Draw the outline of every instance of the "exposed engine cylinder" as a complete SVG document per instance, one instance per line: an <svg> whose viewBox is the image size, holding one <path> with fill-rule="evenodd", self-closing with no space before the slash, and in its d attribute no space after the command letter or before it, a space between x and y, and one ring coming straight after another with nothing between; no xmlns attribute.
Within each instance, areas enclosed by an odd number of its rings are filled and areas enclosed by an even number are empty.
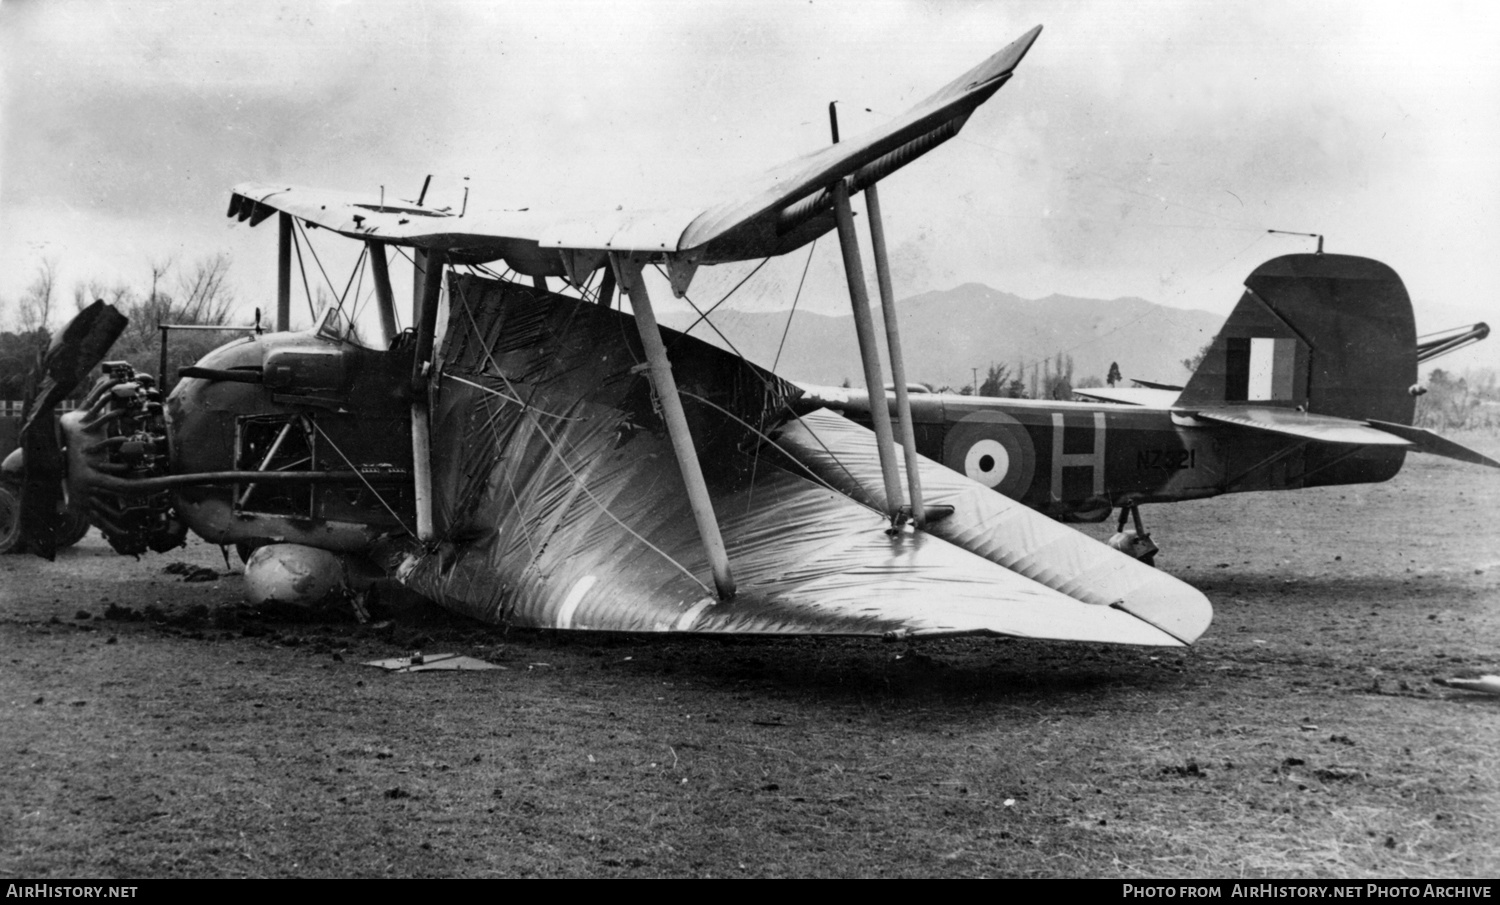
<svg viewBox="0 0 1500 905"><path fill-rule="evenodd" d="M161 553L184 544L187 527L174 511L170 492L120 493L89 486L88 473L96 470L119 478L133 479L165 476L170 470L167 433L161 393L151 375L136 372L127 361L104 362L103 373L82 410L63 417L63 431L69 435L70 459L77 474L71 475L75 495L83 498L90 520L97 524L114 549L121 554L137 555L149 549Z"/></svg>

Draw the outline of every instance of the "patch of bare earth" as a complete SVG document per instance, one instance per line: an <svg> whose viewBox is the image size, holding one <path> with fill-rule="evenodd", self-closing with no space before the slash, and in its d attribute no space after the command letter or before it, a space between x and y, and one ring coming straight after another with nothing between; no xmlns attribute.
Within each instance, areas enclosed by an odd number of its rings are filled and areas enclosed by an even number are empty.
<svg viewBox="0 0 1500 905"><path fill-rule="evenodd" d="M0 875L90 877L259 876L700 876L1485 877L1500 875L1500 700L1434 686L1432 677L1500 672L1500 478L1478 468L1417 457L1388 485L1234 497L1146 510L1167 570L1202 588L1216 604L1216 623L1193 649L1169 651L975 638L912 646L848 640L666 639L503 631L412 608L381 624L292 621L243 606L240 577L206 544L138 561L113 555L95 535L51 564L27 557L0 557ZM506 668L485 673L390 675L358 664L414 649L474 654ZM218 572L173 571L174 561Z"/></svg>

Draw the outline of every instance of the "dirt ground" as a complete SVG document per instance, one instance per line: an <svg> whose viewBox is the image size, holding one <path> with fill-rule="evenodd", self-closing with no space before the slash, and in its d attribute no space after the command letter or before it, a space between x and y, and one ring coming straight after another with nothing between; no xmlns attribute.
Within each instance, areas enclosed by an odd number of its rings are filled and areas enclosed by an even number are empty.
<svg viewBox="0 0 1500 905"><path fill-rule="evenodd" d="M1201 588L1216 604L1216 623L1193 649L1169 650L981 639L898 645L846 640L691 640L501 631L417 607L375 623L292 621L245 607L240 575L206 544L138 560L114 556L95 534L51 564L29 557L0 557L0 876L53 877L420 876L709 876L1484 877L1500 876L1500 699L1449 690L1431 679L1500 671L1500 474L1417 456L1387 485L1244 496L1146 509L1167 569ZM412 651L469 653L504 667L490 672L390 675L359 663Z"/></svg>

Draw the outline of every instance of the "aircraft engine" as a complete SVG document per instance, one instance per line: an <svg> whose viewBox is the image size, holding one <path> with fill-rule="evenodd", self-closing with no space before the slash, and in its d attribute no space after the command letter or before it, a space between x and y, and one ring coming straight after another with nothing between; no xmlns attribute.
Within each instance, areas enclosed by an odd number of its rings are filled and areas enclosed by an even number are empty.
<svg viewBox="0 0 1500 905"><path fill-rule="evenodd" d="M330 551L304 545L283 543L261 546L251 555L245 566L245 583L247 600L254 606L283 605L311 608L342 599L350 588L343 559Z"/></svg>
<svg viewBox="0 0 1500 905"><path fill-rule="evenodd" d="M148 550L164 552L184 544L187 526L175 513L169 491L140 493L129 490L121 481L165 476L169 471L167 427L163 415L162 395L151 376L137 372L126 361L105 362L104 373L81 408L62 417L61 428L67 439L68 477L72 499L80 501L116 552L136 556Z"/></svg>

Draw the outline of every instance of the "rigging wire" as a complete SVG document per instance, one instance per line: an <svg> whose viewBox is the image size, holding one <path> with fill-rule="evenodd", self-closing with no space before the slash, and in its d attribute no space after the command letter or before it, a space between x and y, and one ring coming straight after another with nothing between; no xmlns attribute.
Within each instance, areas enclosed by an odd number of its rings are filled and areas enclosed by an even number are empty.
<svg viewBox="0 0 1500 905"><path fill-rule="evenodd" d="M314 307L305 265L301 250L301 244L297 239L297 230L292 231L293 245L297 255L299 272L303 281L305 296L309 310L310 322L316 327L317 316Z"/></svg>
<svg viewBox="0 0 1500 905"><path fill-rule="evenodd" d="M358 469L314 420L307 419L319 436L321 436L366 487L396 520L409 536L416 537L416 534L394 510L379 491L375 489Z"/></svg>
<svg viewBox="0 0 1500 905"><path fill-rule="evenodd" d="M365 263L367 259L368 247L363 245L361 252L341 294L337 295L337 305L334 312L339 318L343 318L345 306L352 286L354 285L356 276L360 277L361 283ZM348 318L352 330L353 313Z"/></svg>
<svg viewBox="0 0 1500 905"><path fill-rule="evenodd" d="M761 261L752 271L743 278L706 312L699 312L699 318L686 328L682 333L688 333L701 322L706 322L709 315L732 296L740 288L771 260L770 255ZM654 265L659 273L662 273L660 265ZM698 310L695 304L693 309ZM709 327L713 327L711 321ZM692 304L690 298L688 303Z"/></svg>
<svg viewBox="0 0 1500 905"><path fill-rule="evenodd" d="M359 270L359 278L354 287L353 302L349 316L350 326L350 333L357 336L357 320L365 302L373 296L374 288L372 284L371 295L361 298L363 290L363 276L369 260L370 250L367 246L356 266Z"/></svg>
<svg viewBox="0 0 1500 905"><path fill-rule="evenodd" d="M836 493L862 505L867 505L841 492L786 450L770 436L717 404L706 398L688 391L680 391L680 395L694 399L720 412L772 446L803 471L815 482ZM803 422L800 415L793 415L793 419L807 428L808 432L839 467L856 485L864 486L826 446L812 429ZM758 453L752 456L752 462L757 463L760 457ZM884 513L872 506L866 506L877 512ZM753 491L754 480L752 471L751 487ZM747 502L747 512L750 507Z"/></svg>
<svg viewBox="0 0 1500 905"><path fill-rule="evenodd" d="M816 237L810 244L808 255L794 298L772 366L771 371L775 373L790 330L791 323L796 311L817 243Z"/></svg>
<svg viewBox="0 0 1500 905"><path fill-rule="evenodd" d="M715 333L730 349L735 355L745 361L745 357L713 322L707 319L707 314L711 312L728 297L721 299L719 303L710 308L708 312L703 312L692 300L685 292L682 297L699 315L699 319L694 324L701 322L707 323ZM653 265L659 274L665 278L665 274L659 265ZM741 281L741 286L745 281ZM766 262L762 261L762 265ZM758 266L755 270L759 270ZM687 331L683 331L685 335Z"/></svg>
<svg viewBox="0 0 1500 905"><path fill-rule="evenodd" d="M582 493L586 496L609 518L634 538L655 552L702 588L708 594L714 593L708 586L681 563L652 543L615 515L605 503L596 496L566 459L558 444L536 418L536 410L528 404L523 404L522 413L532 419L537 433L550 447L555 459L567 472ZM477 338L484 336L479 328L465 293L459 292L459 300ZM480 346L501 380L514 394L515 388L505 376L488 346L480 342Z"/></svg>
<svg viewBox="0 0 1500 905"><path fill-rule="evenodd" d="M314 246L310 239L306 237L304 230L304 237L306 240L308 249L324 278L325 282L328 286L330 293L336 298L340 297L338 291L329 277L326 270L323 266Z"/></svg>
<svg viewBox="0 0 1500 905"><path fill-rule="evenodd" d="M458 382L495 396L506 401L520 406L524 409L535 411L554 419L571 422L579 422L589 419L578 417L571 417L548 412L516 397L508 395L497 390L452 374L444 372L442 378ZM506 379L500 374L502 380Z"/></svg>

